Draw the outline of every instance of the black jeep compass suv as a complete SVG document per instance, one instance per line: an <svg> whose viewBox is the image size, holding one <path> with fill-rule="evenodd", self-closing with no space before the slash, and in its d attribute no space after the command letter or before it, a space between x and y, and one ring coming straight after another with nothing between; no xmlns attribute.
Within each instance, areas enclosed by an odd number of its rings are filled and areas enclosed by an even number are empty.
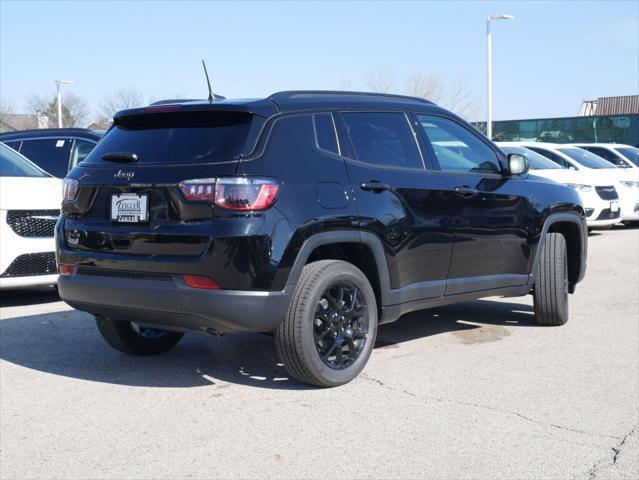
<svg viewBox="0 0 639 480"><path fill-rule="evenodd" d="M316 385L336 387L358 376L371 354L379 324L395 321L406 312L484 297L533 295L537 323L558 326L568 321L568 296L585 274L587 242L586 216L574 190L527 173L528 160L519 154L504 155L494 144L458 117L428 101L404 96L343 92L279 92L265 99L169 102L116 113L114 123L96 147L65 179L62 215L56 226L60 297L75 308L94 314L101 334L112 347L132 355L161 354L174 346L185 332L196 331L216 334L245 331L274 333L280 358L294 379Z"/></svg>

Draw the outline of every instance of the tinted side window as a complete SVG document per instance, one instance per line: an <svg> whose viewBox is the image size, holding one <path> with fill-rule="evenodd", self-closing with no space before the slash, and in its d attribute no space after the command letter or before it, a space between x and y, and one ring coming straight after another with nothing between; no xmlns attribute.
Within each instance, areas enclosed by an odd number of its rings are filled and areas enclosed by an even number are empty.
<svg viewBox="0 0 639 480"><path fill-rule="evenodd" d="M76 139L72 154L72 158L71 167L73 167L84 160L88 154L92 151L96 144L88 141Z"/></svg>
<svg viewBox="0 0 639 480"><path fill-rule="evenodd" d="M5 141L4 144L17 151L19 151L19 149L21 141Z"/></svg>
<svg viewBox="0 0 639 480"><path fill-rule="evenodd" d="M406 117L403 113L342 113L342 117L358 160L377 166L385 166L423 169L423 164L411 129Z"/></svg>
<svg viewBox="0 0 639 480"><path fill-rule="evenodd" d="M592 153L600 157L613 163L618 166L625 167L629 166L624 160L619 157L613 152L604 148L598 147L587 147L579 147L591 152Z"/></svg>
<svg viewBox="0 0 639 480"><path fill-rule="evenodd" d="M334 154L339 154L337 139L332 114L328 113L324 113L320 114L314 114L313 117L315 136L316 145L320 150L324 150Z"/></svg>
<svg viewBox="0 0 639 480"><path fill-rule="evenodd" d="M501 168L494 151L473 133L461 125L451 120L441 117L425 115L418 115L418 118L431 145L441 169L445 171L453 171L487 173L499 173Z"/></svg>
<svg viewBox="0 0 639 480"><path fill-rule="evenodd" d="M554 162L564 167L575 169L571 164L562 158L558 155L550 151L536 147L527 146L525 147L531 150L544 156Z"/></svg>
<svg viewBox="0 0 639 480"><path fill-rule="evenodd" d="M69 164L69 159L72 141L69 139L46 138L48 139L27 139L22 142L22 146L20 152L34 163L47 172L58 178L62 178L67 175Z"/></svg>

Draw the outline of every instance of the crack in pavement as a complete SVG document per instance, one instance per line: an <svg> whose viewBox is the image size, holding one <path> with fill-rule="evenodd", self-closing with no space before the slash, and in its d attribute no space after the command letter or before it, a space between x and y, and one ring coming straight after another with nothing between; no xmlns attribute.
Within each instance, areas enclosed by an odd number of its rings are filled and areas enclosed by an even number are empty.
<svg viewBox="0 0 639 480"><path fill-rule="evenodd" d="M517 412L513 412L501 409L488 405L445 398L425 395L419 395L410 391L390 386L378 379L365 374L360 374L360 378L378 385L388 390L398 392L417 398L440 402L447 402L460 405L473 407L498 412L503 414L515 416L532 423L540 425L568 431L575 433L625 441L626 436L623 440L619 436L603 434L599 432L581 430L570 427L533 419Z"/></svg>
<svg viewBox="0 0 639 480"><path fill-rule="evenodd" d="M588 480L594 480L602 469L616 464L619 456L627 440L639 427L639 425L636 425L624 436L619 443L611 447L612 452L613 450L612 461L608 460L609 455L605 458L598 460L591 468L588 472Z"/></svg>

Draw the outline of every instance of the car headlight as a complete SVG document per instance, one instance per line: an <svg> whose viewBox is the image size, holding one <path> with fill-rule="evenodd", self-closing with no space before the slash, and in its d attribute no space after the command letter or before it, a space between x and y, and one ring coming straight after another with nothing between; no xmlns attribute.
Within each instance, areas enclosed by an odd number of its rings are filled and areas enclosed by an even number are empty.
<svg viewBox="0 0 639 480"><path fill-rule="evenodd" d="M621 185L622 185L629 188L639 188L639 181L620 181Z"/></svg>
<svg viewBox="0 0 639 480"><path fill-rule="evenodd" d="M592 187L588 185L579 184L567 183L568 184L563 184L579 192L586 192L590 191Z"/></svg>

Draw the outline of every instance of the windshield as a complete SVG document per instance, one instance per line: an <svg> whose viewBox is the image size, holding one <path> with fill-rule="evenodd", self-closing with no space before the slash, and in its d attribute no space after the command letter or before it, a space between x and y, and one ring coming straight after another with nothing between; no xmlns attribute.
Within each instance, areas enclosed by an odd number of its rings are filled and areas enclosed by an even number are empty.
<svg viewBox="0 0 639 480"><path fill-rule="evenodd" d="M0 177L49 177L46 173L37 167L24 157L19 154L15 151L2 143L0 143Z"/></svg>
<svg viewBox="0 0 639 480"><path fill-rule="evenodd" d="M580 164L588 168L595 169L604 169L619 168L598 156L590 152L580 148L574 148L560 148L557 150L566 155Z"/></svg>
<svg viewBox="0 0 639 480"><path fill-rule="evenodd" d="M110 153L132 153L137 156L139 164L162 163L178 164L197 163L210 163L233 160L242 153L250 127L252 114L240 112L183 112L144 114L117 118L114 127L110 129L82 163L105 163L103 156Z"/></svg>
<svg viewBox="0 0 639 480"><path fill-rule="evenodd" d="M531 170L540 170L561 169L565 168L539 154L538 153L523 147L509 146L504 146L500 149L507 154L518 154L526 156L529 160L531 164Z"/></svg>
<svg viewBox="0 0 639 480"><path fill-rule="evenodd" d="M635 165L639 167L639 149L634 147L619 147L615 149L622 154Z"/></svg>

